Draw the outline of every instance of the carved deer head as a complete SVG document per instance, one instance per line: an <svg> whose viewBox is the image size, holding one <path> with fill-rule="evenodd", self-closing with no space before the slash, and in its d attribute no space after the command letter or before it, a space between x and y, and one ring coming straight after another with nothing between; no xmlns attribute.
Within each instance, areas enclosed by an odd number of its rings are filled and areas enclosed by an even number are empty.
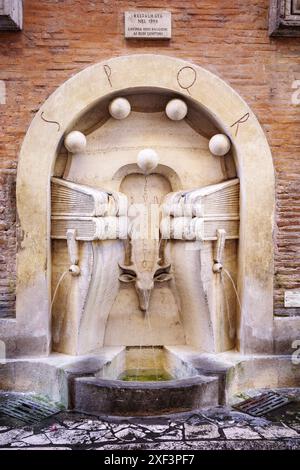
<svg viewBox="0 0 300 470"><path fill-rule="evenodd" d="M154 256L155 262L147 266L141 262L143 260L138 260L138 263L133 261L136 257L131 255L135 250L135 242L133 239L130 243L130 254L131 261L130 265L119 265L122 271L119 277L119 281L128 283L134 282L139 302L139 306L142 311L148 311L151 295L154 288L155 282L165 282L172 279L172 275L170 272L171 264L159 264L162 258L159 255L164 245L160 244L158 240L155 248L152 243L152 251L157 252L157 256ZM140 249L136 250L140 253Z"/></svg>

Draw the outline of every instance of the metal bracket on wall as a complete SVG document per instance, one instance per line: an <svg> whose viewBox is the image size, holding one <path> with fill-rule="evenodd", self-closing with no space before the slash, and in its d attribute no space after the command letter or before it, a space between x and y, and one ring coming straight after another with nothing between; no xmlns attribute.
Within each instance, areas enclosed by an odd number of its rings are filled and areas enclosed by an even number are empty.
<svg viewBox="0 0 300 470"><path fill-rule="evenodd" d="M300 0L270 0L269 27L269 36L275 36L300 37Z"/></svg>

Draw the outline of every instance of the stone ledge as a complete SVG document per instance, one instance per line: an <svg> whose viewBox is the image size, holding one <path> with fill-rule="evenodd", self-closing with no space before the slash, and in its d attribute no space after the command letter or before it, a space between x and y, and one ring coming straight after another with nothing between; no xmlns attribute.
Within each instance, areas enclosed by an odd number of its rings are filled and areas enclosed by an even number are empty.
<svg viewBox="0 0 300 470"><path fill-rule="evenodd" d="M152 416L171 412L175 413L179 412L188 411L204 406L218 405L218 381L217 377L206 377L198 375L198 376L185 379L179 379L162 382L124 382L116 380L101 379L94 377L84 377L75 379L74 390L74 405L76 409L89 413L96 413L116 415L143 416Z"/></svg>

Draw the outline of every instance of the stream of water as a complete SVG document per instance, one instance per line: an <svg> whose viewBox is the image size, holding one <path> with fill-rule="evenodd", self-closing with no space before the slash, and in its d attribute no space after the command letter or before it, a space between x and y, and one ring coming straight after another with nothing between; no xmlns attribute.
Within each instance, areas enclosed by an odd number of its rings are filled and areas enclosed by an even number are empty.
<svg viewBox="0 0 300 470"><path fill-rule="evenodd" d="M223 272L225 273L227 277L230 281L233 287L237 301L239 305L240 311L241 309L241 302L238 293L236 285L231 275L228 270L223 267L223 268L220 274L223 293L225 300L227 317L229 325L229 335L231 339L234 338L235 334L235 327L234 323L231 318L230 313L230 309L224 281Z"/></svg>
<svg viewBox="0 0 300 470"><path fill-rule="evenodd" d="M53 295L50 307L50 311L52 315L52 312L53 304L54 304L59 288L63 281L66 275L69 274L69 271L67 270L63 272L58 281L55 289ZM61 315L59 315L59 317L57 325L53 334L55 343L56 342L59 342L60 334L63 321L63 316Z"/></svg>

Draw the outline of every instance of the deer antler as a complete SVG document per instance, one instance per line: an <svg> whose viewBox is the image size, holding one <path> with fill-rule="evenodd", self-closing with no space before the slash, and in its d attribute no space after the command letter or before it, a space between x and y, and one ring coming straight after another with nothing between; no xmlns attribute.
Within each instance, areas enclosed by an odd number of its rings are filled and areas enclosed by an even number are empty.
<svg viewBox="0 0 300 470"><path fill-rule="evenodd" d="M124 240L125 255L124 260L125 258L124 264L130 266L128 265L132 265L132 251L131 240L128 238Z"/></svg>
<svg viewBox="0 0 300 470"><path fill-rule="evenodd" d="M136 272L133 265L132 264L130 265L126 265L119 263L118 264L121 270L125 273L136 274Z"/></svg>
<svg viewBox="0 0 300 470"><path fill-rule="evenodd" d="M159 249L159 258L158 265L161 266L165 264L165 250L168 240L166 239L162 239L160 240Z"/></svg>

